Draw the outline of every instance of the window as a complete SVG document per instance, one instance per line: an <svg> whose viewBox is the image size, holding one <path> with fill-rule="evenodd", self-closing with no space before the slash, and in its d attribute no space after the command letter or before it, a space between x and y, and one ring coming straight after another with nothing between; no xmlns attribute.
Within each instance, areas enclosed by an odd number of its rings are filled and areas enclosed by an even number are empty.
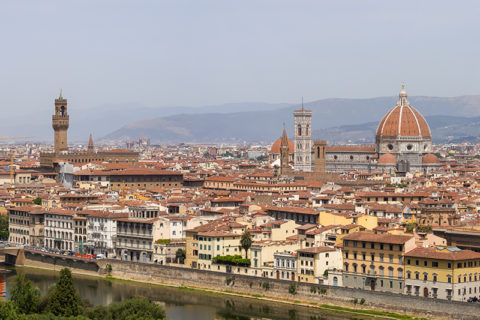
<svg viewBox="0 0 480 320"><path fill-rule="evenodd" d="M384 254L382 253L380 253L379 257L379 261L382 262L384 261Z"/></svg>
<svg viewBox="0 0 480 320"><path fill-rule="evenodd" d="M393 255L389 255L389 262L392 263L393 263Z"/></svg>
<svg viewBox="0 0 480 320"><path fill-rule="evenodd" d="M391 243L389 246L390 251L393 251L393 246Z"/></svg>
<svg viewBox="0 0 480 320"><path fill-rule="evenodd" d="M424 264L424 266L427 267L428 263L425 259Z"/></svg>
<svg viewBox="0 0 480 320"><path fill-rule="evenodd" d="M345 251L345 259L348 259L349 257L349 252L347 251Z"/></svg>
<svg viewBox="0 0 480 320"><path fill-rule="evenodd" d="M433 281L436 282L437 280L437 274L433 274Z"/></svg>
<svg viewBox="0 0 480 320"><path fill-rule="evenodd" d="M426 281L428 280L428 273L425 272L423 275L423 280Z"/></svg>
<svg viewBox="0 0 480 320"><path fill-rule="evenodd" d="M437 261L433 261L432 263L432 267L438 268L438 262Z"/></svg>
<svg viewBox="0 0 480 320"><path fill-rule="evenodd" d="M410 259L407 259L407 265L410 265L411 264Z"/></svg>

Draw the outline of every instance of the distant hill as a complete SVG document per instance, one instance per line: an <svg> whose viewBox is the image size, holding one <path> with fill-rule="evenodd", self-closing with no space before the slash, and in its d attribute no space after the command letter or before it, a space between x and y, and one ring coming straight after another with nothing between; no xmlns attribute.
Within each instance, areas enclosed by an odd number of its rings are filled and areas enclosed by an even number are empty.
<svg viewBox="0 0 480 320"><path fill-rule="evenodd" d="M270 142L280 137L284 122L288 133L292 137L293 121L293 112L300 105L292 105L248 111L238 108L240 112L201 112L193 114L181 114L157 117L132 122L112 132L104 137L105 140L123 140L146 136L156 143L205 142ZM378 123L388 110L396 104L397 97L383 97L367 99L327 99L306 103L304 107L313 111L313 135L318 138L325 139L332 143L343 143L347 142L362 143L371 143ZM480 96L467 96L447 98L418 96L409 98L410 102L425 116L431 127L435 141L451 141L464 138L470 140L480 136L480 130L477 130L479 118L468 118L474 116L480 116Z"/></svg>
<svg viewBox="0 0 480 320"><path fill-rule="evenodd" d="M464 142L480 142L480 117L469 118L465 117L441 116L425 116L431 130L434 143L442 143L449 142L453 143ZM373 143L378 123L379 122L369 122L362 124L341 126L315 130L312 133L314 137L327 140L329 144L362 143Z"/></svg>

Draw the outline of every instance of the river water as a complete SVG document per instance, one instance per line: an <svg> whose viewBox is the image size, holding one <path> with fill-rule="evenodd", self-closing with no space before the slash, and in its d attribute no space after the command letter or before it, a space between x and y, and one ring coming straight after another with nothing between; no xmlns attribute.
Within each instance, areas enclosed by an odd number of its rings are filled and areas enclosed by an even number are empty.
<svg viewBox="0 0 480 320"><path fill-rule="evenodd" d="M367 316L352 315L312 308L272 302L266 302L253 299L206 293L175 288L145 285L131 282L109 281L100 278L78 275L74 275L74 283L82 299L88 299L92 305L104 304L103 305L137 296L145 296L162 304L166 311L168 320L204 320L219 319L238 320L261 319L284 319L313 320L328 319L336 320L369 319ZM58 280L58 274L51 271L17 267L5 276L8 298L8 290L15 280L16 272L23 272L27 279L31 280L43 293Z"/></svg>

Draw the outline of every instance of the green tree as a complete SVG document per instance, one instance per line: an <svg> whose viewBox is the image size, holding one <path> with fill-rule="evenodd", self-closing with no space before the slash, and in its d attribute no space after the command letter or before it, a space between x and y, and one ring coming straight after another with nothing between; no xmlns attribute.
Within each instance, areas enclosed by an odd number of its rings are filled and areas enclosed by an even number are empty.
<svg viewBox="0 0 480 320"><path fill-rule="evenodd" d="M186 250L181 248L179 248L176 252L176 257L177 263L184 264L184 262L186 258Z"/></svg>
<svg viewBox="0 0 480 320"><path fill-rule="evenodd" d="M16 278L15 283L11 289L11 295L10 299L16 308L20 313L27 314L34 313L38 312L41 294L39 289L32 284L30 280L26 280L24 274L19 273Z"/></svg>
<svg viewBox="0 0 480 320"><path fill-rule="evenodd" d="M98 306L87 311L85 315L90 319L95 320L102 320L106 319L119 320L144 320L165 319L165 313L162 307L144 298L133 298L117 303L112 303L109 307Z"/></svg>
<svg viewBox="0 0 480 320"><path fill-rule="evenodd" d="M51 294L47 306L46 311L58 316L63 316L67 317L74 316L78 316L81 312L81 302L78 293L74 287L73 282L73 278L70 269L65 268L60 271L60 277Z"/></svg>
<svg viewBox="0 0 480 320"><path fill-rule="evenodd" d="M9 236L9 216L7 215L0 215L0 240L8 240Z"/></svg>
<svg viewBox="0 0 480 320"><path fill-rule="evenodd" d="M32 202L37 205L41 205L42 203L42 198L40 197L36 197Z"/></svg>
<svg viewBox="0 0 480 320"><path fill-rule="evenodd" d="M7 320L16 320L20 319L20 318L12 301L0 301L0 319Z"/></svg>
<svg viewBox="0 0 480 320"><path fill-rule="evenodd" d="M245 250L245 257L248 258L248 251L252 245L253 241L251 234L248 232L244 232L241 237L240 242L241 247Z"/></svg>

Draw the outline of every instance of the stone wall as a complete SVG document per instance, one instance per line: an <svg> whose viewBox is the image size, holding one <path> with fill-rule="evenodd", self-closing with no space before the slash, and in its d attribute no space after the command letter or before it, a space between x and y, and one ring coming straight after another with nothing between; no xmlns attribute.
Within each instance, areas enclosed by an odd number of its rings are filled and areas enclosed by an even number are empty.
<svg viewBox="0 0 480 320"><path fill-rule="evenodd" d="M100 272L104 272L106 264L112 265L112 276L116 277L153 283L181 286L196 287L221 291L228 290L232 292L280 298L286 298L303 302L320 304L325 303L360 308L372 308L401 313L415 314L425 317L438 317L456 319L478 319L479 303L469 303L455 302L380 292L375 292L357 289L328 286L322 286L295 282L297 294L292 296L288 291L292 281L277 280L234 274L228 274L202 270L188 269L177 267L135 263L113 260L98 260ZM359 301L363 298L366 303L362 306L352 304L355 297Z"/></svg>
<svg viewBox="0 0 480 320"><path fill-rule="evenodd" d="M456 302L426 298L348 288L310 284L248 276L237 274L228 274L211 271L184 268L106 259L98 260L75 259L74 257L45 255L25 251L26 265L46 268L54 266L71 268L75 272L85 272L100 275L106 275L106 267L109 263L112 267L112 276L117 278L140 281L155 284L191 287L244 294L293 300L317 305L328 304L360 309L362 308L383 310L391 312L413 314L423 317L435 318L473 320L478 319L479 303L470 303ZM289 289L293 282L297 290L295 295L289 294ZM365 298L365 305L353 304L355 298L359 301Z"/></svg>
<svg viewBox="0 0 480 320"><path fill-rule="evenodd" d="M42 252L32 252L24 249L25 258L25 262L20 264L17 260L17 265L38 266L55 266L59 268L67 267L72 269L79 270L83 270L97 273L101 271L98 265L95 260L81 259L69 256L64 256L41 253Z"/></svg>

